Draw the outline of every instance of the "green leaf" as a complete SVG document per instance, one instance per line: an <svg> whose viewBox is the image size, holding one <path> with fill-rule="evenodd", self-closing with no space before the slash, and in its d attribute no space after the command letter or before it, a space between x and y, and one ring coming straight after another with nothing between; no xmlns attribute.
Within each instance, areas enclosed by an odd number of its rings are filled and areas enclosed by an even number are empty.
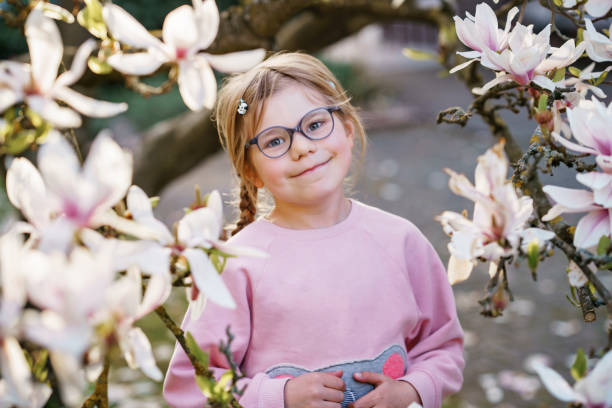
<svg viewBox="0 0 612 408"><path fill-rule="evenodd" d="M563 3L562 0L553 0L554 4L559 7L563 7Z"/></svg>
<svg viewBox="0 0 612 408"><path fill-rule="evenodd" d="M114 70L108 63L102 61L98 58L94 56L89 56L87 64L91 71L99 75L105 75L110 73Z"/></svg>
<svg viewBox="0 0 612 408"><path fill-rule="evenodd" d="M557 69L554 74L552 79L554 83L555 82L558 82L564 79L565 75L565 68L560 68L562 69Z"/></svg>
<svg viewBox="0 0 612 408"><path fill-rule="evenodd" d="M578 77L580 76L581 70L573 66L568 68L569 71L573 76Z"/></svg>
<svg viewBox="0 0 612 408"><path fill-rule="evenodd" d="M208 369L209 363L209 355L202 350L199 346L190 332L187 332L185 337L186 339L186 343L191 353L195 356L198 361L202 363L205 368Z"/></svg>
<svg viewBox="0 0 612 408"><path fill-rule="evenodd" d="M576 46L582 42L584 41L584 29L582 28L578 28L577 33L576 42Z"/></svg>
<svg viewBox="0 0 612 408"><path fill-rule="evenodd" d="M539 252L540 252L538 240L534 238L528 245L527 253L528 257L528 263L531 270L534 271L537 269L539 258Z"/></svg>
<svg viewBox="0 0 612 408"><path fill-rule="evenodd" d="M597 86L603 82L607 76L609 71L605 71L594 81L594 85Z"/></svg>
<svg viewBox="0 0 612 408"><path fill-rule="evenodd" d="M101 39L107 38L107 30L105 22L103 18L102 9L102 4L97 0L85 0L86 7L79 12L77 16L77 21L93 35Z"/></svg>
<svg viewBox="0 0 612 408"><path fill-rule="evenodd" d="M587 360L584 352L582 348L579 348L576 355L576 358L572 366L570 371L573 378L577 381L584 377L587 371Z"/></svg>
<svg viewBox="0 0 612 408"><path fill-rule="evenodd" d="M600 257L601 256L606 254L610 246L610 238L606 235L604 235L600 238L597 249L597 253Z"/></svg>
<svg viewBox="0 0 612 408"><path fill-rule="evenodd" d="M546 93L542 93L539 98L538 105L538 110L541 111L545 111L547 107L548 96Z"/></svg>
<svg viewBox="0 0 612 408"><path fill-rule="evenodd" d="M438 56L432 53L416 49L410 48L404 48L402 52L405 57L415 60L436 60Z"/></svg>
<svg viewBox="0 0 612 408"><path fill-rule="evenodd" d="M151 196L153 197L149 197L149 200L152 208L155 209L158 204L160 200L160 197L158 196Z"/></svg>
<svg viewBox="0 0 612 408"><path fill-rule="evenodd" d="M214 384L212 380L204 376L198 375L197 374L195 378L197 384L201 390L204 395L208 398L212 398L212 391Z"/></svg>

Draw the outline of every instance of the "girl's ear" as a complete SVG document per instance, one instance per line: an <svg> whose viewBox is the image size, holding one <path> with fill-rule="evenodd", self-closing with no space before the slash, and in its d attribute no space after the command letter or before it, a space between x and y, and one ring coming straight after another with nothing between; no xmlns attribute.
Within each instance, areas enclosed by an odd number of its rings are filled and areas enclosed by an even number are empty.
<svg viewBox="0 0 612 408"><path fill-rule="evenodd" d="M248 181L255 185L258 188L262 188L264 185L263 181L261 180L257 174L256 170L254 168L249 162L245 163L244 174Z"/></svg>

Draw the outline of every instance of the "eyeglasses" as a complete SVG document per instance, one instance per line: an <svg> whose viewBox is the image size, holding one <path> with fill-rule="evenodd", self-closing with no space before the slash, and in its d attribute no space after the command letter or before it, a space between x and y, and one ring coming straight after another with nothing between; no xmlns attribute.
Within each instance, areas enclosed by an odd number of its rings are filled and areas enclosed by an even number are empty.
<svg viewBox="0 0 612 408"><path fill-rule="evenodd" d="M275 126L264 129L244 145L247 150L251 145L255 144L264 155L270 158L277 158L282 156L290 150L293 139L293 135L297 132L301 133L310 140L320 140L329 136L334 131L334 120L333 113L342 109L336 106L320 107L307 112L300 120L298 124L295 128L289 128L281 126Z"/></svg>

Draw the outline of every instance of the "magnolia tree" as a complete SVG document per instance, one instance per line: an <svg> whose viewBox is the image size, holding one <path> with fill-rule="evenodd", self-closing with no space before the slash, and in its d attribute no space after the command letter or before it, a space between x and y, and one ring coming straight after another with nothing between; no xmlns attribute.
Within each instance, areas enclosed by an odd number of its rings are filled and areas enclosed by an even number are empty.
<svg viewBox="0 0 612 408"><path fill-rule="evenodd" d="M88 69L100 76L114 71L126 76L126 83L145 94L152 90L138 78L166 69L169 81L155 91L164 92L177 83L183 103L193 112L212 108L218 86L211 67L224 72L246 70L264 58L265 50L257 49L220 55L204 52L216 39L221 19L214 0L196 0L167 14L161 32L151 33L120 6L88 0L69 11L46 2L14 3L14 12L3 11L4 20L23 25L29 51L29 62L0 61L0 152L4 157L7 196L24 218L12 224L0 238L0 407L42 407L53 397L65 406L108 407L107 389L110 355L118 350L131 369L138 369L154 381L163 380L146 334L134 323L151 312L158 315L186 352L194 366L196 378L211 407L237 406L239 372L230 352L231 332L220 347L231 367L222 378L215 378L208 366L208 358L189 334L182 331L163 308L173 286L185 287L192 320L199 317L208 300L230 308L236 305L220 277L228 256L267 256L256 250L227 244L224 239L221 197L216 191L196 198L172 231L153 216L156 200L132 183L133 170L132 155L119 147L106 130L96 137L84 159L73 131L82 125L81 115L107 117L125 111L128 105L97 100L71 89ZM551 14L551 23L535 34L533 26L521 24L527 0L503 3L495 11L484 2L461 18L447 3L412 15L439 27L439 61L472 89L476 98L467 110L452 107L440 113L438 121L463 125L476 113L489 124L496 143L478 159L473 185L467 177L448 169L450 190L475 202L472 216L446 211L437 218L451 238L448 271L451 283L467 279L477 262L489 262L490 280L482 303L485 316L499 316L512 296L508 282L509 264L525 257L535 279L538 265L557 246L568 258L567 275L574 301L582 310L586 321L593 321L599 308L612 321L612 296L598 276L612 269L611 225L612 191L612 106L601 101L606 95L601 87L612 60L611 30L597 30L597 23L612 16L612 1L542 1ZM572 387L558 373L543 365L535 367L547 389L558 399L590 407L612 407L612 323L607 344L590 357L602 359L589 371L581 352L572 371L577 381ZM537 127L528 149L523 153L497 111L526 109ZM54 18L73 23L75 18L92 36L77 49L69 70L62 65L63 42ZM576 179L590 190L574 190L559 186L540 186L538 174L563 164L577 171ZM401 14L413 9L412 2L371 1L355 5L364 9L375 3ZM577 27L571 39L555 25L555 16L564 15ZM586 212L575 227L564 222L561 213ZM478 73L481 66L496 73L494 80L482 85ZM36 166L23 155L36 148ZM335 1L324 0L309 7L331 7ZM558 48L551 45L551 32L563 42ZM301 11L292 2L284 12Z"/></svg>

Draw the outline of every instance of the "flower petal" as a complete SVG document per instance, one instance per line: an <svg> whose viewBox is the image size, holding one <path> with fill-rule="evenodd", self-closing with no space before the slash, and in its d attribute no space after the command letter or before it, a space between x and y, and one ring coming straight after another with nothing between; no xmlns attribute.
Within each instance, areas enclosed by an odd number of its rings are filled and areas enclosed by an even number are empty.
<svg viewBox="0 0 612 408"><path fill-rule="evenodd" d="M197 246L201 246L205 248L210 248L212 240L218 240L221 230L221 226L215 213L210 208L205 207L189 212L179 221L177 229L177 237L179 242L190 247Z"/></svg>
<svg viewBox="0 0 612 408"><path fill-rule="evenodd" d="M213 68L219 71L229 73L246 71L262 61L266 55L266 50L261 48L252 50L229 53L221 55L206 54L202 53L202 54L208 61Z"/></svg>
<svg viewBox="0 0 612 408"><path fill-rule="evenodd" d="M207 0L203 2L202 0L193 0L193 6L195 11L197 22L197 26L199 31L198 36L199 39L197 47L199 49L205 49L209 47L217 36L220 19L218 8L214 0Z"/></svg>
<svg viewBox="0 0 612 408"><path fill-rule="evenodd" d="M236 305L229 291L215 268L204 252L198 249L186 249L182 254L188 259L194 283L197 287L208 299L224 307L234 309Z"/></svg>
<svg viewBox="0 0 612 408"><path fill-rule="evenodd" d="M172 288L171 277L168 269L166 273L153 275L148 281L147 288L142 301L138 308L135 319L139 319L143 317L165 302L171 293Z"/></svg>
<svg viewBox="0 0 612 408"><path fill-rule="evenodd" d="M64 107L60 107L54 100L38 96L30 96L26 98L27 104L36 112L53 125L58 128L76 128L80 127L82 123L81 118L74 110Z"/></svg>
<svg viewBox="0 0 612 408"><path fill-rule="evenodd" d="M579 212L586 211L591 208L594 203L592 191L573 189L549 185L543 187L543 191L549 195L555 202L573 210L572 212Z"/></svg>
<svg viewBox="0 0 612 408"><path fill-rule="evenodd" d="M22 99L22 95L21 95L14 91L10 89L6 88L0 88L0 113L4 112L4 111L18 102Z"/></svg>
<svg viewBox="0 0 612 408"><path fill-rule="evenodd" d="M216 98L217 86L216 80L213 72L205 58L196 56L193 60L183 61L179 62L179 68L178 83L181 96L186 106L193 111L198 111L204 108L211 109Z"/></svg>
<svg viewBox="0 0 612 408"><path fill-rule="evenodd" d="M35 166L28 160L24 158L17 158L12 161L6 177L6 189L9 200L16 208L20 209L25 217L34 225L40 229L49 222L51 211L47 197L46 189L42 178Z"/></svg>
<svg viewBox="0 0 612 408"><path fill-rule="evenodd" d="M552 135L554 140L558 142L567 148L574 151L582 153L594 154L598 154L598 151L589 147L583 146L584 145L579 145L568 140L558 134L553 132Z"/></svg>
<svg viewBox="0 0 612 408"><path fill-rule="evenodd" d="M139 223L156 232L158 241L166 245L174 241L174 238L166 226L160 221L154 218L151 203L145 192L140 187L133 185L128 189L127 202L127 206L134 220Z"/></svg>
<svg viewBox="0 0 612 408"><path fill-rule="evenodd" d="M571 402L576 401L583 402L582 397L572 389L572 387L554 370L541 364L534 364L533 368L540 378L546 389L557 399L566 402Z"/></svg>
<svg viewBox="0 0 612 408"><path fill-rule="evenodd" d="M162 31L162 35L164 43L174 50L182 49L186 51L198 45L198 29L196 19L196 15L193 8L187 5L183 5L173 10L166 15L163 25Z"/></svg>
<svg viewBox="0 0 612 408"><path fill-rule="evenodd" d="M92 144L90 150L83 167L83 175L96 186L98 201L97 207L103 210L107 209L116 204L119 200L125 196L131 184L132 178L132 157L130 153L122 149L110 136L110 131L101 131Z"/></svg>
<svg viewBox="0 0 612 408"><path fill-rule="evenodd" d="M44 15L42 11L35 9L30 12L26 21L25 29L25 33L29 49L32 71L32 75L37 86L43 94L50 90L57 76L57 72L63 55L63 44L59 30L54 21Z"/></svg>
<svg viewBox="0 0 612 408"><path fill-rule="evenodd" d="M465 280L469 277L474 266L473 261L459 258L453 255L451 255L449 259L448 268L448 278L451 285Z"/></svg>
<svg viewBox="0 0 612 408"><path fill-rule="evenodd" d="M454 67L448 72L451 73L451 74L460 70L468 66L472 63L476 61L479 61L479 59L472 59L465 62Z"/></svg>
<svg viewBox="0 0 612 408"><path fill-rule="evenodd" d="M76 92L69 88L65 87L56 87L54 90L54 97L66 103L79 112L87 116L94 117L107 117L114 116L127 110L128 107L126 103L113 103L94 99Z"/></svg>
<svg viewBox="0 0 612 408"><path fill-rule="evenodd" d="M110 56L107 60L108 64L118 71L125 74L139 76L152 74L154 72L159 68L164 61L160 59L157 53L142 52L134 53L123 53L119 52Z"/></svg>
<svg viewBox="0 0 612 408"><path fill-rule="evenodd" d="M265 258L269 257L269 254L263 251L256 248L249 247L232 244L223 241L217 240L213 240L213 246L223 252L229 254L236 256L241 256L261 258Z"/></svg>
<svg viewBox="0 0 612 408"><path fill-rule="evenodd" d="M54 86L70 86L83 76L87 67L87 60L92 51L96 48L97 44L95 40L89 39L82 44L78 49L74 57L70 70L63 72L57 79Z"/></svg>
<svg viewBox="0 0 612 408"><path fill-rule="evenodd" d="M122 8L113 4L107 3L103 9L103 13L104 19L112 35L116 40L136 48L162 48L162 42L149 33L145 27L132 16Z"/></svg>
<svg viewBox="0 0 612 408"><path fill-rule="evenodd" d="M591 211L588 214L581 218L576 227L574 238L574 245L579 248L588 248L597 245L601 237L605 235L610 236L610 217L608 209L603 209L601 210Z"/></svg>
<svg viewBox="0 0 612 408"><path fill-rule="evenodd" d="M604 16L609 11L612 6L612 3L608 0L588 0L584 7L587 13L596 18Z"/></svg>
<svg viewBox="0 0 612 408"><path fill-rule="evenodd" d="M155 381L160 381L163 379L163 375L157 366L153 355L151 345L149 340L144 333L141 328L135 327L130 329L127 335L128 337L128 342L135 361L144 374Z"/></svg>

